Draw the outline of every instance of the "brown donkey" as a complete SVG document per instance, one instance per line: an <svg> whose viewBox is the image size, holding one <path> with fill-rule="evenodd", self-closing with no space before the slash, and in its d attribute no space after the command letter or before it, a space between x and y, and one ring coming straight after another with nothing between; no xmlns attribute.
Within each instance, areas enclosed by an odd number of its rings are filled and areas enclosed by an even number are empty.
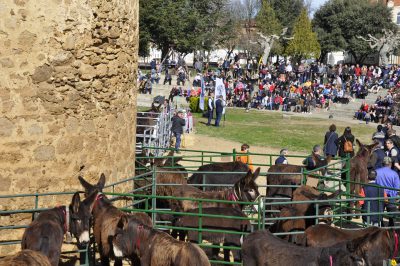
<svg viewBox="0 0 400 266"><path fill-rule="evenodd" d="M244 205L235 204L236 201L251 202L255 201L260 194L258 190L258 186L255 181L260 172L260 168L258 168L252 173L250 169L245 177L243 177L234 184L233 187L219 191L203 191L195 187L187 185L178 186L173 188L172 196L178 197L202 199L207 199L228 200L232 201L232 204L225 203L205 202L201 203L203 208L218 207L235 207L243 210ZM172 200L171 205L175 210L186 211L197 208L199 205L199 201L187 200Z"/></svg>
<svg viewBox="0 0 400 266"><path fill-rule="evenodd" d="M141 265L146 266L209 266L210 264L206 255L203 250L199 248L196 244L180 241L175 239L170 235L158 230L149 227L138 222L137 220L130 217L123 216L119 222L117 230L113 240L113 244L114 254L120 257L137 255L140 259Z"/></svg>
<svg viewBox="0 0 400 266"><path fill-rule="evenodd" d="M75 193L69 206L61 206L42 212L28 227L23 234L21 246L23 250L28 249L40 252L49 258L50 263L54 266L58 265L61 252L61 248L64 236L68 232L75 236L79 244L84 244L89 242L89 232L91 211L98 192L95 190L81 203L79 193Z"/></svg>
<svg viewBox="0 0 400 266"><path fill-rule="evenodd" d="M356 140L357 144L359 145L359 149L357 153L354 157L350 159L350 193L348 190L347 192L354 196L360 195L361 189L362 184L368 183L368 162L370 158L372 151L378 144L375 143L370 145L365 145L361 143L357 138ZM358 209L360 208L359 200L355 203ZM349 207L354 208L354 202L351 202Z"/></svg>
<svg viewBox="0 0 400 266"><path fill-rule="evenodd" d="M110 258L115 258L115 262L114 265L122 265L122 260L114 257L112 243L112 238L115 234L118 222L120 221L121 217L128 216L125 212L120 211L119 209L112 205L111 201L103 194L99 194L96 199L95 203L92 210L94 221L94 236L99 249L101 259L101 263L103 266L110 265ZM82 177L78 177L80 182L84 188L86 193L90 193L94 190L102 191L105 184L105 175L101 174L99 181L96 185L92 185L86 181ZM150 217L143 213L136 213L129 216L150 227L152 227L152 223ZM133 258L132 261L133 265L138 265L138 258Z"/></svg>
<svg viewBox="0 0 400 266"><path fill-rule="evenodd" d="M51 266L49 259L40 252L29 250L23 250L13 255L9 256L8 256L2 259L0 259L0 266Z"/></svg>

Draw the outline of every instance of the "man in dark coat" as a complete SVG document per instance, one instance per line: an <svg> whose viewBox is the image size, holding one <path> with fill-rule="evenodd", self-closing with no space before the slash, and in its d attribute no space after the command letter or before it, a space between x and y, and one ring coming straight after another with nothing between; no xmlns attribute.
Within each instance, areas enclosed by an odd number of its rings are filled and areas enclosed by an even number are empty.
<svg viewBox="0 0 400 266"><path fill-rule="evenodd" d="M183 111L178 111L178 113L174 116L172 118L172 125L171 130L174 135L176 138L175 147L176 153L180 153L179 149L180 147L181 141L181 137L183 133L183 125L184 127L186 123L184 117Z"/></svg>
<svg viewBox="0 0 400 266"><path fill-rule="evenodd" d="M213 118L214 104L214 93L212 92L209 93L208 102L208 121L206 125L209 126L211 125L211 122Z"/></svg>
<svg viewBox="0 0 400 266"><path fill-rule="evenodd" d="M221 94L216 101L215 106L216 111L216 115L215 126L218 127L219 127L220 122L222 115L224 107L223 97Z"/></svg>

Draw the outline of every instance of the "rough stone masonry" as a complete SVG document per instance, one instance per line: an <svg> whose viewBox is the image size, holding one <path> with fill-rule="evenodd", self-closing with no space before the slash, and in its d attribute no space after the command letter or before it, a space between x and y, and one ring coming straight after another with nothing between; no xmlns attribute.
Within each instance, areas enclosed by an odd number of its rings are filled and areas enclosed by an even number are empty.
<svg viewBox="0 0 400 266"><path fill-rule="evenodd" d="M135 131L137 54L138 44L138 0L2 0L0 6L0 195L30 192L63 191L81 190L76 174L84 165L83 174L90 181L96 180L103 171L108 178L107 182L113 182L131 176L134 170ZM12 208L13 202L0 199L0 211ZM68 202L50 197L49 205L57 203L64 204ZM28 203L33 206L33 198L18 201Z"/></svg>

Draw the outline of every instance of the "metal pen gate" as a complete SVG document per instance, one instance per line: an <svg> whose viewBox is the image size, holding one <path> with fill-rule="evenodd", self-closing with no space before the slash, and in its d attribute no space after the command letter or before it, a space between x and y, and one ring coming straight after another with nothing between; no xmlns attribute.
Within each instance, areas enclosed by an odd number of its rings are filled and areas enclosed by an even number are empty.
<svg viewBox="0 0 400 266"><path fill-rule="evenodd" d="M316 204L316 214L304 217L285 217L284 219L299 219L306 218L317 219L330 217L334 219L334 224L342 227L348 224L360 227L369 226L357 220L349 222L346 218L354 215L349 207L349 203L360 200L359 196L343 192L338 198L329 200L299 201L295 202L282 199L271 203L265 196L258 198L256 202L240 202L236 204L256 206L257 211L253 211L251 207L245 209L248 218L206 214L202 206L203 202L215 200L158 196L156 192L158 186L175 186L179 184L158 184L156 178L157 172L162 171L155 168L149 172L107 185L104 194L112 196L123 196L132 198L132 202L128 200L122 210L129 212L145 212L151 215L155 227L162 230L182 230L199 232L198 237L198 244L205 249L211 247L234 250L241 249L236 246L216 246L204 241L202 234L211 232L238 235L245 235L249 232L242 232L209 228L205 228L202 223L203 219L207 217L212 217L224 219L247 219L253 226L252 230L265 229L269 224L283 219L277 216L272 217L267 210L269 206L275 205L302 204L309 203ZM335 161L327 167L329 176L320 176L317 169L313 171L303 171L303 183L307 183L307 178L315 178L323 183L334 183L331 187L320 187L319 191L333 192L339 188L348 188L350 184L348 159L343 161ZM236 154L234 150L230 153L223 153L204 151L187 150L184 152L192 155L183 156L183 161L191 164L186 168L189 173L206 163L218 161L220 157L234 159ZM182 200L182 199L199 202L199 207L197 213L184 213L167 209L158 209L157 200ZM187 216L198 216L198 227L178 227L167 221L163 221L158 218L158 214L168 214L176 217ZM45 193L41 194L35 193L26 195L35 198L34 209L1 210L0 215L11 215L15 213L30 213L41 210L41 205L37 203L42 196L63 194L72 195L72 193ZM332 204L334 213L330 215L320 215L317 207L327 203ZM266 167L279 155L265 154L249 154L253 156L264 156L266 163L258 166ZM367 212L363 212L359 216L365 216L377 214L385 216L392 215L398 215L400 212L386 213L370 213L367 205ZM15 230L25 225L1 225L0 230ZM219 260L210 260L214 263L240 265L240 262L226 262ZM132 188L126 193L118 193L120 186ZM268 189L268 184L260 183L259 187ZM15 244L14 241L3 241L3 244ZM284 234L300 234L303 232L290 232ZM346 175L346 180L341 179L342 173ZM373 198L372 200L386 200L383 198ZM19 198L24 195L15 195L11 197ZM11 196L0 196L1 200ZM259 176L265 176L265 171ZM85 256L90 259L89 253ZM230 202L221 200L220 202ZM207 171L202 173L206 175Z"/></svg>

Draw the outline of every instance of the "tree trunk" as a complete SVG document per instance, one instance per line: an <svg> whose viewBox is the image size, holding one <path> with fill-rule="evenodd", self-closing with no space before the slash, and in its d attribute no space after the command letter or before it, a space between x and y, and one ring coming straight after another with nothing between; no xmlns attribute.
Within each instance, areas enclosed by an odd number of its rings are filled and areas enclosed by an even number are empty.
<svg viewBox="0 0 400 266"><path fill-rule="evenodd" d="M262 45L264 49L263 51L262 60L263 64L267 64L269 55L270 55L271 49L274 41L273 37L269 37L269 39L263 42Z"/></svg>
<svg viewBox="0 0 400 266"><path fill-rule="evenodd" d="M163 45L161 51L162 52L161 57L161 61L165 61L164 60L169 58L167 58L169 55L169 45Z"/></svg>
<svg viewBox="0 0 400 266"><path fill-rule="evenodd" d="M384 44L381 49L380 48L379 54L381 61L380 63L383 65L387 65L389 64L389 60L387 55L388 55L390 48L386 45Z"/></svg>

